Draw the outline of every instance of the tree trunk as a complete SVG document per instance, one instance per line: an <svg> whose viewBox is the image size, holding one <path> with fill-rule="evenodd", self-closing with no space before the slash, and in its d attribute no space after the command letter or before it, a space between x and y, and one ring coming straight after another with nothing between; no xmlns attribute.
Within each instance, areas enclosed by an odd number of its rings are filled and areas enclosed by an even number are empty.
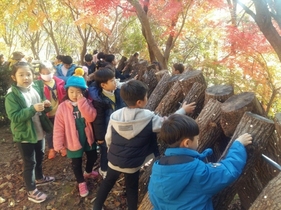
<svg viewBox="0 0 281 210"><path fill-rule="evenodd" d="M144 74L140 80L146 84L147 84L148 88L149 88L148 90L147 97L149 98L151 94L157 85L158 82L155 74L156 70L154 69L147 69L147 70Z"/></svg>
<svg viewBox="0 0 281 210"><path fill-rule="evenodd" d="M262 209L275 210L280 210L281 208L280 200L281 188L281 173L279 173L274 179L269 182L269 183L263 190L252 205L249 210L258 210Z"/></svg>
<svg viewBox="0 0 281 210"><path fill-rule="evenodd" d="M138 210L152 210L153 208L153 207L149 199L148 192L147 192L144 197L140 205L139 206Z"/></svg>
<svg viewBox="0 0 281 210"><path fill-rule="evenodd" d="M158 105L161 100L165 95L168 91L168 82L170 77L171 77L169 73L165 73L167 74L164 74L160 81L159 81L157 85L151 94L148 100L147 104L145 108L150 109L148 110L154 111L155 109Z"/></svg>
<svg viewBox="0 0 281 210"><path fill-rule="evenodd" d="M241 176L231 185L223 190L215 196L213 200L214 204L214 208L217 210L222 210L226 209L232 200L235 195L237 191L242 190L249 192L247 196L251 195L252 188L256 190L256 187L249 185L252 184L241 180L247 180L248 177L252 175L251 172L255 170L255 165L257 161L264 149L268 143L268 137L272 135L274 131L274 122L264 117L254 114L250 112L245 112L238 125L234 133L232 138L220 159L225 157L231 144L242 134L247 133L251 134L253 138L253 144L246 147L248 158L243 172Z"/></svg>
<svg viewBox="0 0 281 210"><path fill-rule="evenodd" d="M196 107L193 113L186 114L189 116L193 118L194 119L198 118L197 117L200 113L203 108L204 102L204 97L206 88L205 85L201 84L202 83L195 82L192 86L190 90L184 99L183 102L187 102L188 104L194 102L196 103Z"/></svg>
<svg viewBox="0 0 281 210"><path fill-rule="evenodd" d="M131 73L132 73L131 76L132 78L136 76L137 74L138 76L138 80L140 80L146 71L147 69L147 63L148 65L147 61L142 61L138 63L137 63Z"/></svg>
<svg viewBox="0 0 281 210"><path fill-rule="evenodd" d="M264 116L264 110L255 96L255 94L251 92L243 92L243 93L236 95L234 95L229 98L223 103L221 108L222 110L221 119L220 123L225 135L229 137L231 137L233 134L239 122L243 115L246 111L250 111L259 115Z"/></svg>
<svg viewBox="0 0 281 210"><path fill-rule="evenodd" d="M119 70L121 72L124 68L126 65L127 58L124 56L122 56L122 57L118 63L117 70Z"/></svg>
<svg viewBox="0 0 281 210"><path fill-rule="evenodd" d="M204 104L206 104L210 98L216 99L217 100L222 103L226 101L227 99L233 95L234 95L234 91L232 86L228 85L213 85L215 86L208 87L206 90L205 95L205 99Z"/></svg>
<svg viewBox="0 0 281 210"><path fill-rule="evenodd" d="M167 70L161 70L155 73L158 83L160 81L163 76L167 73L169 73L169 71Z"/></svg>
<svg viewBox="0 0 281 210"><path fill-rule="evenodd" d="M216 100L212 99L210 99L201 112L196 120L198 124L200 132L199 135L198 149L197 147L198 152L202 152L205 149L213 146L217 140L221 137L223 133L219 121L220 123L221 109L221 103Z"/></svg>

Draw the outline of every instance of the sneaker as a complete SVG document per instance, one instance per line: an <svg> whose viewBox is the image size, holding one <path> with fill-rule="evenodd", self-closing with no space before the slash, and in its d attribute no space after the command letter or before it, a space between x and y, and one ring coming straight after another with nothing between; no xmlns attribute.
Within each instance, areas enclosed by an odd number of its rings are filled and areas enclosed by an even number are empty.
<svg viewBox="0 0 281 210"><path fill-rule="evenodd" d="M48 155L48 159L52 159L55 158L56 154L55 150L54 149L50 149Z"/></svg>
<svg viewBox="0 0 281 210"><path fill-rule="evenodd" d="M38 189L36 189L33 191L28 192L28 200L29 200L35 203L40 203L46 200L47 196L45 193L38 191Z"/></svg>
<svg viewBox="0 0 281 210"><path fill-rule="evenodd" d="M43 178L39 180L37 180L35 181L36 185L36 186L40 186L45 185L49 183L54 181L56 179L54 177L48 176L44 176L43 174Z"/></svg>
<svg viewBox="0 0 281 210"><path fill-rule="evenodd" d="M93 171L89 173L88 174L85 170L83 175L85 180L86 179L90 179L88 178L96 179L99 175L99 173L95 171Z"/></svg>
<svg viewBox="0 0 281 210"><path fill-rule="evenodd" d="M102 177L104 180L106 178L107 172L108 171L102 171L100 167L99 169L99 173Z"/></svg>
<svg viewBox="0 0 281 210"><path fill-rule="evenodd" d="M82 182L84 183L80 183L78 187L79 187L79 193L81 197L86 197L89 193L88 189L87 188L86 182Z"/></svg>

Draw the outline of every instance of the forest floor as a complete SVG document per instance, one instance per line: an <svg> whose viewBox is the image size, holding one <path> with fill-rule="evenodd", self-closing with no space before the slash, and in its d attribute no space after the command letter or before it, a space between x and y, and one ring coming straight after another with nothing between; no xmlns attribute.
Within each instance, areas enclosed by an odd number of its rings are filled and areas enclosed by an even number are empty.
<svg viewBox="0 0 281 210"><path fill-rule="evenodd" d="M39 210L43 209L52 210L91 210L93 207L93 202L102 179L101 177L95 180L86 180L90 194L85 198L81 198L79 195L78 187L73 173L71 167L70 160L57 154L56 159L48 160L46 155L43 164L43 171L45 175L54 176L56 180L54 182L44 186L38 187L38 189L48 194L48 197L46 201L40 204L33 203L27 199L27 197L22 176L22 161L18 149L12 140L12 136L9 127L0 127L0 209L3 210L9 209L16 210ZM124 180L121 176L110 193L105 203L105 210L121 210L126 209L126 197L124 187ZM236 199L230 206L229 210L240 210L240 204L239 199ZM94 165L94 170L97 170L98 165ZM49 151L46 148L46 154Z"/></svg>

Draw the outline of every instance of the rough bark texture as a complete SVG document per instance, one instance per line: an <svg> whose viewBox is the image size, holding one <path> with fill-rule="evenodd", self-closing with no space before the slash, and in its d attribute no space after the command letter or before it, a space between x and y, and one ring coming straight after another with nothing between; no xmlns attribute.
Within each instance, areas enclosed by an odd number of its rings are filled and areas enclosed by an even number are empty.
<svg viewBox="0 0 281 210"><path fill-rule="evenodd" d="M135 64L134 68L131 73L131 78L136 77L134 76L138 75L138 79L142 78L142 77L147 69L147 63L148 65L147 61L143 61L145 60L138 62L140 63Z"/></svg>
<svg viewBox="0 0 281 210"><path fill-rule="evenodd" d="M196 103L196 107L193 113L187 114L189 116L193 118L193 119L197 118L197 117L200 113L203 108L204 102L204 97L206 88L205 85L201 84L202 83L195 82L192 86L192 87L184 99L183 102L191 103L194 102Z"/></svg>
<svg viewBox="0 0 281 210"><path fill-rule="evenodd" d="M140 205L139 206L138 210L152 210L153 208L153 207L149 199L148 192L147 192L144 197Z"/></svg>
<svg viewBox="0 0 281 210"><path fill-rule="evenodd" d="M159 82L165 74L169 73L169 71L167 70L161 70L155 73L155 74L158 81Z"/></svg>
<svg viewBox="0 0 281 210"><path fill-rule="evenodd" d="M147 104L145 108L150 109L148 110L154 111L155 109L158 105L161 100L165 95L168 91L168 81L170 77L171 77L169 73L165 73L167 74L164 74L160 81L159 81L157 85L151 94L148 100Z"/></svg>
<svg viewBox="0 0 281 210"><path fill-rule="evenodd" d="M182 88L179 81L177 81L173 86L166 94L162 99L155 110L155 113L160 115L161 116L167 116L172 113L174 113L180 106L179 102L181 102L184 98Z"/></svg>
<svg viewBox="0 0 281 210"><path fill-rule="evenodd" d="M235 129L243 115L246 111L249 111L257 114L263 116L265 115L264 111L259 102L255 96L255 94L251 92L243 92L243 93L236 95L234 95L227 99L222 105L221 121L220 122L225 135L229 137L230 137L234 134Z"/></svg>
<svg viewBox="0 0 281 210"><path fill-rule="evenodd" d="M205 99L204 104L206 104L209 100L211 98L215 99L222 103L226 101L227 99L233 95L234 95L234 91L232 86L228 85L213 85L215 86L208 87L206 90L205 95Z"/></svg>
<svg viewBox="0 0 281 210"><path fill-rule="evenodd" d="M252 205L249 210L260 210L264 209L271 210L280 210L281 208L280 196L281 194L281 173L279 173L274 179L269 182L269 183L263 190Z"/></svg>
<svg viewBox="0 0 281 210"><path fill-rule="evenodd" d="M257 160L261 155L268 142L269 137L273 134L274 130L275 130L273 121L261 116L254 114L250 112L246 112L243 116L238 125L235 131L231 140L225 150L221 158L221 159L225 157L229 148L234 141L241 135L245 133L251 134L253 138L253 144L246 147L248 157L246 165L242 174L235 183L226 188L216 195L213 200L214 202L214 208L217 210L221 210L226 209L232 200L237 191L241 190L248 191L257 187L249 185L252 184L241 180L247 180L247 177L252 176L251 171L254 171ZM249 191L248 196L252 193Z"/></svg>
<svg viewBox="0 0 281 210"><path fill-rule="evenodd" d="M124 56L122 56L122 57L118 63L117 70L122 71L126 65L127 58Z"/></svg>
<svg viewBox="0 0 281 210"><path fill-rule="evenodd" d="M147 84L149 89L148 88L148 92L147 94L149 98L151 94L157 85L158 82L155 74L156 70L154 69L147 69L147 71L145 72L140 80L146 84Z"/></svg>
<svg viewBox="0 0 281 210"><path fill-rule="evenodd" d="M199 140L198 145L199 143L197 150L200 152L209 147L212 147L215 143L221 136L223 134L222 130L220 126L221 104L221 103L213 99L210 99L201 112L196 120L198 124L200 132L199 135Z"/></svg>

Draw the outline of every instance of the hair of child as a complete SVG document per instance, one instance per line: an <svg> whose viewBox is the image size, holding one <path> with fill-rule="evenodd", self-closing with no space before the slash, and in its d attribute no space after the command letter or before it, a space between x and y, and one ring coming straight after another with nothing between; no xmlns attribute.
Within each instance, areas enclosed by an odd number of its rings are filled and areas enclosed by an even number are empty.
<svg viewBox="0 0 281 210"><path fill-rule="evenodd" d="M42 60L44 61L40 61L39 66L39 71L40 73L42 69L45 69L54 70L54 68L51 62L47 60Z"/></svg>
<svg viewBox="0 0 281 210"><path fill-rule="evenodd" d="M144 83L138 80L132 80L125 83L121 86L120 95L123 100L127 106L135 106L137 101L140 100L144 100L146 95L147 95L148 90L148 86Z"/></svg>
<svg viewBox="0 0 281 210"><path fill-rule="evenodd" d="M174 63L176 64L173 64L174 69L179 71L181 74L184 70L184 68L183 64L179 63Z"/></svg>
<svg viewBox="0 0 281 210"><path fill-rule="evenodd" d="M160 131L159 136L160 141L164 142L164 143L169 145L169 147L179 147L180 144L182 140L187 138L191 140L193 140L195 136L199 135L199 129L198 125L195 120L188 116L184 115L176 114L171 114L164 122L162 126Z"/></svg>
<svg viewBox="0 0 281 210"><path fill-rule="evenodd" d="M86 62L91 62L93 59L93 55L91 54L86 54L84 58Z"/></svg>
<svg viewBox="0 0 281 210"><path fill-rule="evenodd" d="M15 75L18 70L18 69L23 68L29 68L34 76L34 70L32 66L32 65L27 62L19 61L21 62L18 62L11 66L11 75L15 76Z"/></svg>
<svg viewBox="0 0 281 210"><path fill-rule="evenodd" d="M105 58L105 54L103 52L99 52L97 55L97 59L100 60Z"/></svg>
<svg viewBox="0 0 281 210"><path fill-rule="evenodd" d="M68 56L63 56L61 61L65 64L68 64L69 65L73 63L73 61L72 57L67 55Z"/></svg>
<svg viewBox="0 0 281 210"><path fill-rule="evenodd" d="M109 54L105 55L105 61L109 63L111 63L115 60L115 56L112 54Z"/></svg>
<svg viewBox="0 0 281 210"><path fill-rule="evenodd" d="M115 75L112 70L111 70L107 68L101 68L103 69L94 72L94 79L98 87L101 88L101 84L104 83L105 83L115 77Z"/></svg>

